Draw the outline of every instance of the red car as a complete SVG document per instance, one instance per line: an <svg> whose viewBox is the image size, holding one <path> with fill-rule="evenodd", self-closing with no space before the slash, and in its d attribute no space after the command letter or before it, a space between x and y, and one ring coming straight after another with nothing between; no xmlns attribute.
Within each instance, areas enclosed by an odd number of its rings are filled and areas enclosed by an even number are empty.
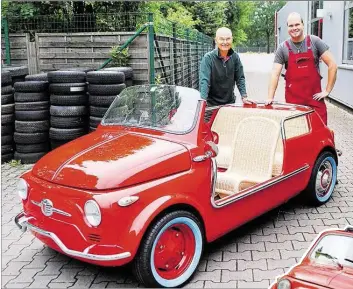
<svg viewBox="0 0 353 289"><path fill-rule="evenodd" d="M277 278L277 282L271 286L271 289L324 289L328 288L335 289L353 289L353 226L348 226L342 230L327 230L321 233L304 256L299 264L293 267L286 275Z"/></svg>
<svg viewBox="0 0 353 289"><path fill-rule="evenodd" d="M104 266L119 266L133 261L133 269L138 280L148 286L176 287L188 281L198 266L205 243L213 241L230 231L280 205L302 192L308 201L315 205L320 205L328 201L335 186L337 174L337 159L333 132L324 125L318 114L308 107L283 104L268 106L261 104L244 106L232 105L209 108L196 90L177 86L160 85L156 86L135 86L125 89L112 103L97 130L60 147L49 153L36 163L32 170L24 174L19 181L18 192L23 201L23 212L16 217L16 222L21 229L28 229L39 239L53 249L83 261Z"/></svg>

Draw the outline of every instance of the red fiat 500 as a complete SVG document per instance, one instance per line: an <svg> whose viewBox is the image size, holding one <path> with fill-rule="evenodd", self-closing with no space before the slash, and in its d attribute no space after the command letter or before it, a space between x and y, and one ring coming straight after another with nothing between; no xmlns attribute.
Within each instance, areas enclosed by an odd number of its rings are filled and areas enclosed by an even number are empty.
<svg viewBox="0 0 353 289"><path fill-rule="evenodd" d="M284 276L277 278L277 282L270 287L273 289L322 289L326 288L337 289L349 289L353 288L353 226L348 226L343 230L329 230L322 232L304 256L299 264L295 266Z"/></svg>
<svg viewBox="0 0 353 289"><path fill-rule="evenodd" d="M198 91L183 87L162 85L158 86L135 86L125 89L113 102L96 131L64 145L49 153L36 163L32 170L24 174L19 180L18 191L23 201L23 212L16 217L16 222L20 228L29 230L39 239L51 248L83 261L105 266L118 266L133 261L133 268L138 280L148 286L175 287L187 282L198 266L205 242L210 242L247 222L287 201L302 192L308 201L315 205L320 205L328 201L336 184L337 160L333 133L324 125L318 114L308 107L280 104L269 106L262 104L244 106L232 105L208 108Z"/></svg>

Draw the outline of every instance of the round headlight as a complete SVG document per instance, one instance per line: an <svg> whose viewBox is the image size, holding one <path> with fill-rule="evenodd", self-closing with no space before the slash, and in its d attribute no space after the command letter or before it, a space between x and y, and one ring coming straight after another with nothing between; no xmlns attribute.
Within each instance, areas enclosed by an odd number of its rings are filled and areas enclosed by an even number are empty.
<svg viewBox="0 0 353 289"><path fill-rule="evenodd" d="M22 200L26 200L28 196L28 187L27 183L24 179L20 178L17 184L17 190L19 195Z"/></svg>
<svg viewBox="0 0 353 289"><path fill-rule="evenodd" d="M101 223L101 213L98 204L94 201L92 200L90 200L86 202L84 208L85 216L89 224L96 227Z"/></svg>
<svg viewBox="0 0 353 289"><path fill-rule="evenodd" d="M278 282L277 289L291 289L291 284L289 280L287 279L282 279Z"/></svg>

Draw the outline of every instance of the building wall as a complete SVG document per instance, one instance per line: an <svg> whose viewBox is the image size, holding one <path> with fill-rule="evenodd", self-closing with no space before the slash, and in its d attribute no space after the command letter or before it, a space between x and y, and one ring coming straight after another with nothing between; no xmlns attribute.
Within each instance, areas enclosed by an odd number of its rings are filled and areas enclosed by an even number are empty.
<svg viewBox="0 0 353 289"><path fill-rule="evenodd" d="M352 91L353 73L353 65L343 64L344 26L344 1L324 1L323 8L327 12L331 12L332 16L326 14L323 19L323 34L322 39L328 44L338 66L337 80L330 97L335 100L340 102L348 107L353 108L353 95ZM305 26L305 34L310 30L310 22L311 8L308 1L288 1L286 5L278 12L278 27L281 27L281 31L278 38L279 43L284 41L289 37L287 33L286 22L287 17L290 12L297 12L301 14L303 18ZM325 64L321 62L320 67L321 75L323 76L322 87L325 88L327 81L327 68Z"/></svg>

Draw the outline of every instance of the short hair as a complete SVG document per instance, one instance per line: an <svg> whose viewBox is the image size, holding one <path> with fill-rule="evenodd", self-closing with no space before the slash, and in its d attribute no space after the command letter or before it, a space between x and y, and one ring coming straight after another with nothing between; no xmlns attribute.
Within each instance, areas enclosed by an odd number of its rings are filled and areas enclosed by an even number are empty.
<svg viewBox="0 0 353 289"><path fill-rule="evenodd" d="M217 33L218 34L221 32L227 32L231 34L232 36L232 32L229 28L225 27L222 27L217 29L215 37L217 37Z"/></svg>
<svg viewBox="0 0 353 289"><path fill-rule="evenodd" d="M288 25L288 19L293 16L296 16L300 18L302 24L304 24L303 18L302 18L300 14L296 12L293 12L289 14L287 18L287 27Z"/></svg>

